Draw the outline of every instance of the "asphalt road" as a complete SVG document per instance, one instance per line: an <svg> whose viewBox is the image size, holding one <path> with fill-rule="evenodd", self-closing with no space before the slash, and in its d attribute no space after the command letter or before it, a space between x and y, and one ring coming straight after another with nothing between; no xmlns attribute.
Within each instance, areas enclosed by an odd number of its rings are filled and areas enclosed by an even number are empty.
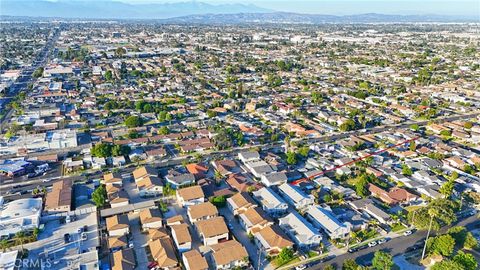
<svg viewBox="0 0 480 270"><path fill-rule="evenodd" d="M357 263L365 265L366 264L370 264L375 251L381 250L389 252L393 257L406 253L407 248L423 241L426 237L427 231L416 231L411 235L398 237L391 240L384 244L358 251L354 253L346 253L324 263L320 263L308 269L315 270L320 270L330 264L336 265L337 269L341 269L344 261L348 259L354 259ZM465 226L467 230L471 230L480 223L478 216L471 216L447 227L442 228L439 233L443 233L452 226ZM431 236L436 235L433 232Z"/></svg>

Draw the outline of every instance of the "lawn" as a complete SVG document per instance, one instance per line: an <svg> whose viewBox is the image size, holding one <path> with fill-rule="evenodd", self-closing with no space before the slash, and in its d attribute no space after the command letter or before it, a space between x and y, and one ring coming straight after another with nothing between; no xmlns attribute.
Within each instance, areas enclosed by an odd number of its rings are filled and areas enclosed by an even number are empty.
<svg viewBox="0 0 480 270"><path fill-rule="evenodd" d="M400 223L396 223L392 225L391 228L393 232L397 232L405 229L407 228L402 224Z"/></svg>
<svg viewBox="0 0 480 270"><path fill-rule="evenodd" d="M413 206L408 206L403 209L408 210L406 211L411 212L419 209L425 206L415 205L411 205Z"/></svg>
<svg viewBox="0 0 480 270"><path fill-rule="evenodd" d="M273 260L273 265L276 267L274 268L278 268L286 265L295 263L300 261L300 258L297 256L295 256L292 260L285 262L281 262L277 261L277 258Z"/></svg>

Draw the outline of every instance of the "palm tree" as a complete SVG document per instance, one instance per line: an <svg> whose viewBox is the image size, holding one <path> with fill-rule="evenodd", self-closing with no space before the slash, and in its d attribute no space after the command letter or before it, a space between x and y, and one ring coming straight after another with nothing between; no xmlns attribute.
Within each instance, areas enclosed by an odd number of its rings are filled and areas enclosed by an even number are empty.
<svg viewBox="0 0 480 270"><path fill-rule="evenodd" d="M16 233L14 238L15 244L16 245L21 245L21 249L23 253L23 245L25 242L27 238L27 236L25 232L24 231L20 231Z"/></svg>
<svg viewBox="0 0 480 270"><path fill-rule="evenodd" d="M1 252L5 252L8 249L9 245L8 240L4 239L0 241L0 249L3 251Z"/></svg>
<svg viewBox="0 0 480 270"><path fill-rule="evenodd" d="M421 260L423 260L425 255L428 239L430 234L433 220L434 216L438 215L439 212L438 209L432 207L428 209L428 213L430 216L430 220L429 227L426 238L425 243L422 254Z"/></svg>

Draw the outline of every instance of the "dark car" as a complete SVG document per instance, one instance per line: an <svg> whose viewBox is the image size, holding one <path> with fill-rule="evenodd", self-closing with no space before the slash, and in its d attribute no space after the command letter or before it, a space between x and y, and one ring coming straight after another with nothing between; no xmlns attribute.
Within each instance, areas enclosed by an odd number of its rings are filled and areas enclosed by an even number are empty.
<svg viewBox="0 0 480 270"><path fill-rule="evenodd" d="M64 241L65 243L69 243L70 241L70 235L71 234L68 233L64 234Z"/></svg>

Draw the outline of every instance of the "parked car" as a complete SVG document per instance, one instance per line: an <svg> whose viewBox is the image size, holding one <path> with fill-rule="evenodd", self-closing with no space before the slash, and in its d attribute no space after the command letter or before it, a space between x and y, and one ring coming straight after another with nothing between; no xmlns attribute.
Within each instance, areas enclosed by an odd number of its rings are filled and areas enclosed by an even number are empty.
<svg viewBox="0 0 480 270"><path fill-rule="evenodd" d="M369 247L373 247L377 245L377 242L375 241L373 241L369 243L368 244Z"/></svg>
<svg viewBox="0 0 480 270"><path fill-rule="evenodd" d="M81 235L81 240L84 241L88 239L88 237L86 233L84 232L82 232Z"/></svg>
<svg viewBox="0 0 480 270"><path fill-rule="evenodd" d="M67 233L65 234L64 235L64 242L65 244L70 242L70 235L71 234Z"/></svg>
<svg viewBox="0 0 480 270"><path fill-rule="evenodd" d="M403 233L404 236L408 236L412 234L413 232L410 230L408 230Z"/></svg>
<svg viewBox="0 0 480 270"><path fill-rule="evenodd" d="M380 245L381 244L383 244L387 242L387 240L388 239L384 238L379 240L376 242Z"/></svg>

